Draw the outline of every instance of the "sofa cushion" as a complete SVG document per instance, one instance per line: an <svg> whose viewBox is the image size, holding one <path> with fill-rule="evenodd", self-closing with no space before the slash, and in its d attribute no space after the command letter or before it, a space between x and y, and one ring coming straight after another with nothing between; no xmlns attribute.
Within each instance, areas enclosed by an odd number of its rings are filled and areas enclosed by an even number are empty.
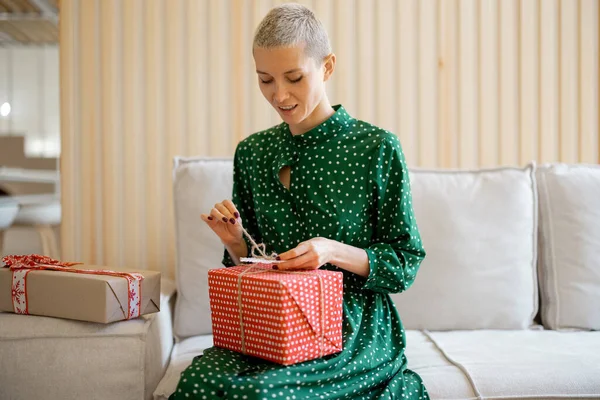
<svg viewBox="0 0 600 400"><path fill-rule="evenodd" d="M192 362L194 357L202 354L205 349L213 346L213 335L201 335L184 339L174 345L169 365L165 374L154 392L154 400L166 400L176 390L181 374Z"/></svg>
<svg viewBox="0 0 600 400"><path fill-rule="evenodd" d="M422 263L413 286L403 293L392 295L406 329L452 330L457 329L523 329L531 325L536 314L538 303L536 269L537 225L537 205L533 165L525 168L501 168L473 171L433 170L413 169L410 174L415 215L427 255Z"/></svg>
<svg viewBox="0 0 600 400"><path fill-rule="evenodd" d="M433 399L472 399L474 395L473 389L467 377L460 368L450 362L430 339L427 332L413 331L406 331L406 348L405 352L408 363L408 368L417 373L422 379L432 400Z"/></svg>
<svg viewBox="0 0 600 400"><path fill-rule="evenodd" d="M151 399L154 390L165 372L173 345L171 302L175 289L175 283L164 280L161 285L161 312L145 315L133 320L102 324L38 316L17 315L10 313L0 313L0 399L22 400L39 399L111 399L134 400Z"/></svg>
<svg viewBox="0 0 600 400"><path fill-rule="evenodd" d="M179 339L197 335L208 334L212 332L209 302L207 273L209 269L221 267L224 248L220 240L200 218L200 214L210 212L215 203L231 198L233 183L233 159L193 158L175 158L173 176L174 182L174 199L177 247L177 265L176 276L178 295L175 310L174 334Z"/></svg>
<svg viewBox="0 0 600 400"><path fill-rule="evenodd" d="M590 350L600 348L600 332L561 332L537 330L510 331L506 330L480 330L476 331L433 332L406 331L407 343L406 354L409 368L419 374L423 380L432 400L487 398L491 399L600 398L600 353ZM167 372L154 393L154 400L166 400L176 389L182 371L189 366L194 358L212 345L212 335L206 335L187 339L175 345L170 365Z"/></svg>
<svg viewBox="0 0 600 400"><path fill-rule="evenodd" d="M593 349L600 349L600 332L564 332L537 330L504 331L490 330L475 331L433 332L427 333L438 347L453 364L460 367L471 380L476 398L493 399L508 399L600 398L600 352ZM432 385L430 392L432 399L456 399L465 397L438 392ZM430 382L426 374L424 378L427 387Z"/></svg>
<svg viewBox="0 0 600 400"><path fill-rule="evenodd" d="M553 329L575 328L600 330L600 165L581 165L551 164L540 166L537 172L540 204L540 257L539 270L542 299L542 322L547 327Z"/></svg>
<svg viewBox="0 0 600 400"><path fill-rule="evenodd" d="M470 383L462 371L447 360L424 333L416 331L407 331L407 351L408 367L418 373L423 379L430 394L433 394L432 399L439 398L455 399L472 398L473 394ZM178 343L174 347L170 364L164 378L159 384L154 394L154 400L166 400L176 390L181 374L191 363L194 357L203 353L205 349L212 346L212 335L204 335L186 339Z"/></svg>

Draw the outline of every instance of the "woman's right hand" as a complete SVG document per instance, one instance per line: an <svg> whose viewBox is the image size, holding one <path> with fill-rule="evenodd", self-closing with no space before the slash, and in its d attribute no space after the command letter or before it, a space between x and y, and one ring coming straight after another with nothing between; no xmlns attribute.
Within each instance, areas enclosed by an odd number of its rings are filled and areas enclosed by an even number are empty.
<svg viewBox="0 0 600 400"><path fill-rule="evenodd" d="M220 203L215 204L209 214L201 214L202 219L217 235L221 240L224 245L229 246L239 245L243 240L242 222L238 211L232 201L228 200L225 200Z"/></svg>

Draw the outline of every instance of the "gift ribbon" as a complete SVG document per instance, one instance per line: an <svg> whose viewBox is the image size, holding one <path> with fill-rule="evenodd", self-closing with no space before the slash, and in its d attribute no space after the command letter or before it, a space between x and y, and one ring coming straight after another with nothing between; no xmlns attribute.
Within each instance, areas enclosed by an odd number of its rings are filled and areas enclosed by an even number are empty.
<svg viewBox="0 0 600 400"><path fill-rule="evenodd" d="M320 320L321 335L319 343L320 357L323 357L324 353L324 348L323 344L325 340L324 318L325 314L324 307L325 302L322 277L320 275L307 272L274 270L253 265L248 267L238 275L237 283L238 305L240 325L240 333L242 349L242 353L246 355L245 340L245 330L243 321L242 306L242 293L241 288L242 282L242 278L249 275L270 272L283 274L302 275L316 276L319 282L320 302Z"/></svg>
<svg viewBox="0 0 600 400"><path fill-rule="evenodd" d="M250 234L246 230L240 223L241 228L243 233L252 244L250 253L252 257L245 257L240 258L240 262L246 262L259 263L263 262L270 263L268 262L276 263L280 262L276 258L278 254L274 252L270 255L266 255L266 245L263 243L257 244ZM259 254L255 253L258 252Z"/></svg>
<svg viewBox="0 0 600 400"><path fill-rule="evenodd" d="M72 268L72 266L81 264L83 263L63 262L44 256L34 254L21 256L13 255L6 256L2 259L4 266L9 268L13 273L12 278L12 296L14 312L18 314L29 314L27 294L27 275L31 272L37 270L47 270L96 275L105 275L125 278L128 282L128 312L127 319L136 318L140 316L141 294L141 282L144 278L142 274L134 273L120 272L108 270L93 270Z"/></svg>

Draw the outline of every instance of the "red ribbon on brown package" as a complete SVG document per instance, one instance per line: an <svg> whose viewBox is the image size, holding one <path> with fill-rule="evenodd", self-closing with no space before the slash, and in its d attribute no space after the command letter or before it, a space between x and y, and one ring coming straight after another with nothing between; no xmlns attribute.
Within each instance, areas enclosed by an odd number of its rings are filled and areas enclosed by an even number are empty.
<svg viewBox="0 0 600 400"><path fill-rule="evenodd" d="M33 254L31 255L10 255L3 258L4 267L8 267L13 272L12 279L12 296L14 312L18 314L29 314L28 310L27 295L27 276L30 272L38 270L46 270L67 272L96 275L104 275L122 277L128 281L128 315L127 319L136 318L140 316L141 290L141 282L144 278L141 274L135 273L130 273L107 270L92 270L72 268L75 265L80 265L83 263L63 262L44 256Z"/></svg>

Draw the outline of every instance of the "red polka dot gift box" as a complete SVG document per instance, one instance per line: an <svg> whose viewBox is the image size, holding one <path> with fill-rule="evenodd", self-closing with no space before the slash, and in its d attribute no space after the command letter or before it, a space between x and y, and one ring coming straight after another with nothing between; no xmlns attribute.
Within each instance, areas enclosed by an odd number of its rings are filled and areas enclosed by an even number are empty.
<svg viewBox="0 0 600 400"><path fill-rule="evenodd" d="M286 271L272 270L271 265L261 264L248 265L210 270L208 274L209 294L213 333L215 346L232 350L284 365L289 365L322 357L342 351L342 310L343 276L341 272L321 270L309 271Z"/></svg>

